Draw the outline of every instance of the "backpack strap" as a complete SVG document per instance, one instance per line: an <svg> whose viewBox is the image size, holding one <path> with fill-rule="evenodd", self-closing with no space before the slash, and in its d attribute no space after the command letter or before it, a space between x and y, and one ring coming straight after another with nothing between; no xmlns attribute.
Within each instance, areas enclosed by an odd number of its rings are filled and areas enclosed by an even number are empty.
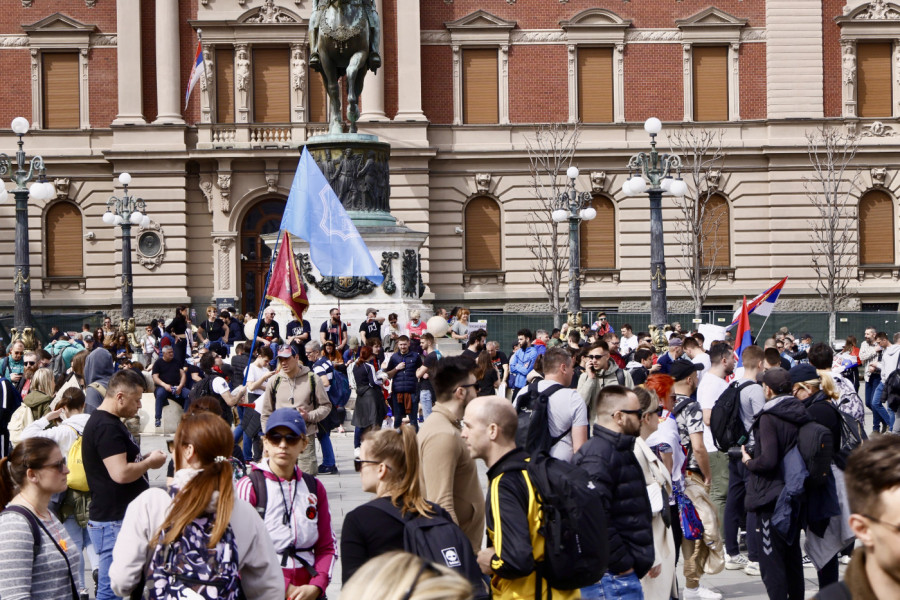
<svg viewBox="0 0 900 600"><path fill-rule="evenodd" d="M34 555L36 560L40 550L40 545L42 537L38 529L43 530L65 560L67 567L67 573L69 577L72 594L72 599L79 599L79 594L78 589L74 579L70 562L67 554L53 536L46 528L40 520L29 510L21 506L15 505L8 505L6 510L17 513L23 516L29 524L35 544Z"/></svg>
<svg viewBox="0 0 900 600"><path fill-rule="evenodd" d="M259 469L252 469L248 474L256 500L255 509L260 516L264 521L267 505L267 487L264 472Z"/></svg>
<svg viewBox="0 0 900 600"><path fill-rule="evenodd" d="M622 369L617 369L615 372L618 384L618 385L623 386L625 385L625 377L624 373Z"/></svg>
<svg viewBox="0 0 900 600"><path fill-rule="evenodd" d="M677 404L673 409L672 413L676 416L688 405L696 401L691 398L687 397Z"/></svg>

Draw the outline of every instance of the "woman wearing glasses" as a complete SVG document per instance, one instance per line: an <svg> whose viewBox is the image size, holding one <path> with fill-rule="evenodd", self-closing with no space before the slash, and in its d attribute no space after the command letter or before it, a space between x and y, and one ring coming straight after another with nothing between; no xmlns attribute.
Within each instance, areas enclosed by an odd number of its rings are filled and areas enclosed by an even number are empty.
<svg viewBox="0 0 900 600"><path fill-rule="evenodd" d="M0 515L0 528L3 532L3 541L0 547L0 588L4 600L28 600L35 598L58 600L77 598L76 575L81 569L80 551L49 507L51 496L66 490L68 470L60 448L55 441L41 436L24 440L18 444L8 458L0 459L0 506L6 507Z"/></svg>
<svg viewBox="0 0 900 600"><path fill-rule="evenodd" d="M262 519L280 560L287 600L310 600L323 597L329 584L335 558L335 538L331 525L331 517L325 488L317 479L297 468L297 460L309 443L305 421L298 411L292 408L282 408L274 411L268 419L263 443L267 456L249 474L238 482L236 488L238 497L255 506Z"/></svg>

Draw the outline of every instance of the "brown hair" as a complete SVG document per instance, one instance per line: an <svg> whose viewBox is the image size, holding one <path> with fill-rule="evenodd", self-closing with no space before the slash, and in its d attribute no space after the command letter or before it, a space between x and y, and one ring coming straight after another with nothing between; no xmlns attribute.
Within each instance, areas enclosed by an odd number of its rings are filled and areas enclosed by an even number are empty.
<svg viewBox="0 0 900 600"><path fill-rule="evenodd" d="M78 388L72 387L66 389L62 394L61 398L56 407L58 409L63 409L83 411L85 404L85 395L83 391Z"/></svg>
<svg viewBox="0 0 900 600"><path fill-rule="evenodd" d="M218 399L212 396L202 396L194 400L193 400L183 418L189 416L205 413L209 413L222 418L222 409Z"/></svg>
<svg viewBox="0 0 900 600"><path fill-rule="evenodd" d="M420 459L416 433L410 425L402 425L399 430L385 429L370 432L364 436L363 441L369 442L370 459L383 462L390 467L386 482L388 487L388 494L393 505L400 509L402 514L411 512L426 516L431 514L432 510L424 498L420 485Z"/></svg>
<svg viewBox="0 0 900 600"><path fill-rule="evenodd" d="M58 446L56 442L51 439L42 437L34 437L25 439L15 446L11 454L7 457L0 459L0 509L4 509L22 487L25 481L27 470L40 468L46 464L51 454Z"/></svg>
<svg viewBox="0 0 900 600"><path fill-rule="evenodd" d="M483 379L488 370L493 368L492 362L489 354L486 350L482 350L478 355L476 359L476 368L474 372L477 381Z"/></svg>
<svg viewBox="0 0 900 600"><path fill-rule="evenodd" d="M359 355L356 361L356 365L362 365L369 361L372 357L374 353L371 347L365 344L360 350Z"/></svg>
<svg viewBox="0 0 900 600"><path fill-rule="evenodd" d="M764 360L765 356L765 350L756 345L750 345L743 349L741 356L742 363L746 363L748 362L758 364Z"/></svg>
<svg viewBox="0 0 900 600"><path fill-rule="evenodd" d="M885 510L880 497L882 492L893 489L900 485L900 461L896 460L900 452L900 437L892 435L885 435L873 438L859 446L850 456L844 472L850 511L852 513L879 518Z"/></svg>
<svg viewBox="0 0 900 600"><path fill-rule="evenodd" d="M174 443L174 459L176 468L183 468L185 464L182 453L185 447L193 445L194 456L202 466L202 470L175 495L171 508L159 531L165 533L164 544L170 544L180 537L187 525L206 511L214 492L219 492L214 525L208 547L213 548L218 543L228 527L234 502L233 471L229 458L233 450L234 441L231 430L221 417L207 413L185 415L176 431Z"/></svg>
<svg viewBox="0 0 900 600"><path fill-rule="evenodd" d="M83 379L84 375L84 367L85 361L90 352L89 350L82 350L73 356L71 363L71 367L74 373L79 379Z"/></svg>

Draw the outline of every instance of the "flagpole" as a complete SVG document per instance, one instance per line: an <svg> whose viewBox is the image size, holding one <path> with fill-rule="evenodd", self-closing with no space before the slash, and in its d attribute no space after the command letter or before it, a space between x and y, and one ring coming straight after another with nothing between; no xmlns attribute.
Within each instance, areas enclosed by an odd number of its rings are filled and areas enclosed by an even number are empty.
<svg viewBox="0 0 900 600"><path fill-rule="evenodd" d="M201 46L201 60L203 64L204 70L204 74L207 80L207 87L209 84L210 79L209 76L208 67L203 54L202 45L202 29L197 29L198 41ZM207 93L209 93L209 88L207 88Z"/></svg>
<svg viewBox="0 0 900 600"><path fill-rule="evenodd" d="M267 274L264 287L261 294L261 301L259 309L249 356L252 358L263 316L263 312L266 301L266 295L274 261L276 257L278 249L283 232L283 230L279 230L279 234L270 259L270 263ZM244 371L243 385L246 385L249 373L249 369Z"/></svg>
<svg viewBox="0 0 900 600"><path fill-rule="evenodd" d="M761 332L768 320L768 319L771 315L771 313L768 315L767 315L762 325L758 331L757 334L757 341ZM773 310L774 312L774 307Z"/></svg>

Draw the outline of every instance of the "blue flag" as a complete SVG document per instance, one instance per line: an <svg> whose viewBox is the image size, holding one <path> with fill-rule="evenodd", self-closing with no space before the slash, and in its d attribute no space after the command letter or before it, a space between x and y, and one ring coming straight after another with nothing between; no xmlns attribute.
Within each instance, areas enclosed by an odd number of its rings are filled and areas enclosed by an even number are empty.
<svg viewBox="0 0 900 600"><path fill-rule="evenodd" d="M280 228L293 234L309 243L311 260L323 276L363 276L379 286L383 281L384 277L355 226L306 147L304 147L290 191Z"/></svg>

